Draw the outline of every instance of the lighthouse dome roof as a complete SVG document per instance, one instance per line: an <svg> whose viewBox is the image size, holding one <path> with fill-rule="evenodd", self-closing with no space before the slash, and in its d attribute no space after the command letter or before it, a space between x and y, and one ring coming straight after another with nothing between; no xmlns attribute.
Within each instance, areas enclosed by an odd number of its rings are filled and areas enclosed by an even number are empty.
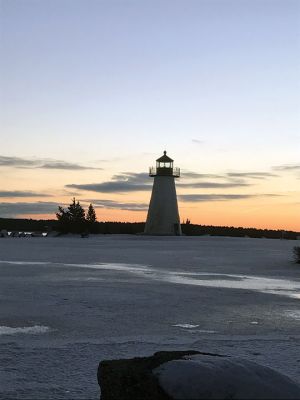
<svg viewBox="0 0 300 400"><path fill-rule="evenodd" d="M167 153L165 150L163 155L164 156L162 156L155 161L160 162L172 162L175 161L166 155Z"/></svg>

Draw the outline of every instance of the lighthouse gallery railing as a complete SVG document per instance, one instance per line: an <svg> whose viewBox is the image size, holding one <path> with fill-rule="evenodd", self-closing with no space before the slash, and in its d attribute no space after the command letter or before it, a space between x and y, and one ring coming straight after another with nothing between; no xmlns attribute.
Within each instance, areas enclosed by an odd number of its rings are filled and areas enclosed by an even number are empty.
<svg viewBox="0 0 300 400"><path fill-rule="evenodd" d="M180 168L175 167L171 168L163 167L150 167L149 170L149 176L167 176L180 177Z"/></svg>

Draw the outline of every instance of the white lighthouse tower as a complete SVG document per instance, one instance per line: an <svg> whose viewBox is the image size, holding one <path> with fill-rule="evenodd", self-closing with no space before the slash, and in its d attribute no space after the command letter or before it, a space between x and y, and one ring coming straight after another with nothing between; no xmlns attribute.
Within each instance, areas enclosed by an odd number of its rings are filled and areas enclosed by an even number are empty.
<svg viewBox="0 0 300 400"><path fill-rule="evenodd" d="M175 184L175 178L180 177L180 168L173 168L173 160L167 156L166 151L164 151L164 155L156 160L156 167L150 167L149 176L154 177L152 193L144 233L150 235L181 235L181 228L177 200Z"/></svg>

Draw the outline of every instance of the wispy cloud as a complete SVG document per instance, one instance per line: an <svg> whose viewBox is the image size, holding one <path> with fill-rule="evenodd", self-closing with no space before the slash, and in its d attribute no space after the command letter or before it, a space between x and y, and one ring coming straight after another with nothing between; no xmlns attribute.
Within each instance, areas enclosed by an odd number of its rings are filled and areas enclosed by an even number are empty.
<svg viewBox="0 0 300 400"><path fill-rule="evenodd" d="M198 144L203 144L204 142L205 141L200 139L194 138L192 140L193 143Z"/></svg>
<svg viewBox="0 0 300 400"><path fill-rule="evenodd" d="M137 173L126 172L114 175L110 181L100 183L82 184L70 184L65 187L80 190L92 191L102 193L120 193L151 190L152 184L152 180L150 180L148 174L144 173ZM225 182L205 181L177 182L177 186L181 188L233 188L250 186L250 183L240 180L228 178ZM193 179L206 177L213 178L222 176L211 174L200 174L193 172L188 172L183 176L187 176Z"/></svg>
<svg viewBox="0 0 300 400"><path fill-rule="evenodd" d="M44 193L40 193L29 191L0 191L0 198L8 198L31 197L52 197L52 195L49 195Z"/></svg>
<svg viewBox="0 0 300 400"><path fill-rule="evenodd" d="M182 173L182 177L190 179L208 179L206 178L214 179L218 179L239 178L260 179L266 179L272 177L278 177L278 175L270 172L263 172L259 171L249 172L230 172L218 174L205 174L191 171L187 171L183 170Z"/></svg>
<svg viewBox="0 0 300 400"><path fill-rule="evenodd" d="M102 168L98 168L85 166L78 164L65 162L63 161L48 161L50 162L45 162L45 163L35 168L51 169L70 170L91 170L93 169L102 170Z"/></svg>
<svg viewBox="0 0 300 400"><path fill-rule="evenodd" d="M149 174L147 173L139 173L125 172L120 173L122 174L117 174L112 177L112 180L117 181L124 181L134 183L149 183L149 180L151 183L151 179L149 179Z"/></svg>
<svg viewBox="0 0 300 400"><path fill-rule="evenodd" d="M182 180L177 181L176 185L180 188L193 189L217 188L221 189L245 187L248 187L252 185L251 179L265 179L269 177L274 177L277 175L267 172L234 172L219 174L204 174L192 171L183 171L182 176ZM147 173L122 172L113 176L110 181L95 183L81 184L75 183L66 185L66 188L79 190L90 191L101 193L123 193L130 192L147 191L151 190L152 182Z"/></svg>
<svg viewBox="0 0 300 400"><path fill-rule="evenodd" d="M260 179L266 179L272 177L278 177L278 175L272 173L266 172L231 172L226 174L227 177L240 178Z"/></svg>
<svg viewBox="0 0 300 400"><path fill-rule="evenodd" d="M178 196L181 201L186 202L205 202L210 201L208 202L215 201L228 201L245 199L263 197L276 197L280 195L276 194L184 194Z"/></svg>
<svg viewBox="0 0 300 400"><path fill-rule="evenodd" d="M123 202L120 202L112 200L102 200L96 199L98 200L93 200L89 201L97 208L98 207L112 209L118 209L130 211L144 211L148 209L148 204L144 203Z"/></svg>
<svg viewBox="0 0 300 400"><path fill-rule="evenodd" d="M291 171L292 172L296 172L300 171L300 164L284 164L286 165L275 166L274 165L273 170L287 172Z"/></svg>
<svg viewBox="0 0 300 400"><path fill-rule="evenodd" d="M48 169L71 170L88 170L95 169L100 170L103 168L98 168L86 166L81 165L76 163L72 163L60 160L42 159L29 159L17 157L0 156L0 167L30 168L39 169L37 168Z"/></svg>
<svg viewBox="0 0 300 400"><path fill-rule="evenodd" d="M229 182L213 182L206 181L202 182L182 183L177 183L177 186L181 188L231 188L244 187L251 186L251 184L243 181Z"/></svg>
<svg viewBox="0 0 300 400"><path fill-rule="evenodd" d="M37 160L33 160L25 159L17 157L0 156L0 166L11 167L32 167L36 166Z"/></svg>
<svg viewBox="0 0 300 400"><path fill-rule="evenodd" d="M31 202L33 203L25 202L17 202L13 203L5 202L0 202L0 217L15 217L23 215L53 214L53 218L55 218L55 214L57 210L59 204L55 202Z"/></svg>
<svg viewBox="0 0 300 400"><path fill-rule="evenodd" d="M185 170L181 170L181 175L183 178L192 179L223 179L225 175L221 174L206 174L190 171Z"/></svg>
<svg viewBox="0 0 300 400"><path fill-rule="evenodd" d="M120 193L140 191L145 191L150 190L152 186L152 182L149 178L148 174L144 173L136 173L124 172L126 173L118 174L113 176L111 181L101 182L103 183L79 184L70 184L65 187L80 190L90 191L102 193Z"/></svg>
<svg viewBox="0 0 300 400"><path fill-rule="evenodd" d="M70 184L65 186L68 188L80 190L91 191L101 193L120 193L141 191L150 190L152 186L143 184L134 184L129 182L123 181L117 182L110 181L101 183L81 184Z"/></svg>

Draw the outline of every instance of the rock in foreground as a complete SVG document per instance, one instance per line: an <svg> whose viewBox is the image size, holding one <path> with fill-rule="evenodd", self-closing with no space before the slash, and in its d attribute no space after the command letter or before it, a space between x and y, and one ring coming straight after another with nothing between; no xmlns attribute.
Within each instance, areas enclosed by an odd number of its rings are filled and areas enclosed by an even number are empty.
<svg viewBox="0 0 300 400"><path fill-rule="evenodd" d="M171 399L179 399L183 400L198 399L300 399L300 387L289 378L270 368L266 367L245 359L228 357L220 358L202 355L190 356L180 360L174 360L163 364L152 372L158 377L159 383L162 389L168 394Z"/></svg>
<svg viewBox="0 0 300 400"><path fill-rule="evenodd" d="M172 351L170 352L159 352L149 357L142 357L130 359L110 360L100 362L98 370L98 382L101 388L101 400L162 400L166 400L171 398L160 388L157 377L151 372L162 364L172 360L177 360L186 355L200 354L195 351Z"/></svg>
<svg viewBox="0 0 300 400"><path fill-rule="evenodd" d="M277 372L272 369L244 359L190 351L174 351L170 352L159 352L150 357L137 358L120 360L103 361L99 364L98 373L98 381L101 388L101 400L139 400L200 399L300 399L300 386L289 378Z"/></svg>

